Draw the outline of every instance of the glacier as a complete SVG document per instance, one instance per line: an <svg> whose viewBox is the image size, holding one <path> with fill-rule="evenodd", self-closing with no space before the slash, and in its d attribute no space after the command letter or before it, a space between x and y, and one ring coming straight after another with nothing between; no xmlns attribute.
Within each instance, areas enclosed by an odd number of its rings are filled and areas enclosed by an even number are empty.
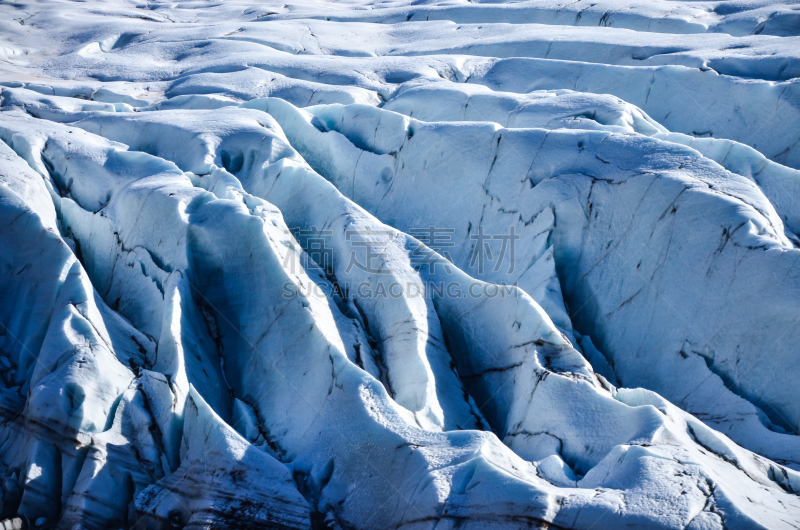
<svg viewBox="0 0 800 530"><path fill-rule="evenodd" d="M791 0L521 0L428 0L251 2L247 0L165 2L24 0L0 3L0 520L2 528L118 529L123 528L439 529L800 528L800 358L800 7Z"/></svg>

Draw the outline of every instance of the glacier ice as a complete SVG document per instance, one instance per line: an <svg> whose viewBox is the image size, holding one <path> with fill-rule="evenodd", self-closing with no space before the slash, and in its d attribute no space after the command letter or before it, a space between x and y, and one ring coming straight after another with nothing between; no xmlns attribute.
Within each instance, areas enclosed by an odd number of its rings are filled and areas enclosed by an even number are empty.
<svg viewBox="0 0 800 530"><path fill-rule="evenodd" d="M0 521L5 528L623 528L796 528L800 523L800 410L798 336L800 213L795 190L800 179L800 12L790 1L658 2L651 0L476 2L200 2L131 4L45 0L0 4L0 406Z"/></svg>

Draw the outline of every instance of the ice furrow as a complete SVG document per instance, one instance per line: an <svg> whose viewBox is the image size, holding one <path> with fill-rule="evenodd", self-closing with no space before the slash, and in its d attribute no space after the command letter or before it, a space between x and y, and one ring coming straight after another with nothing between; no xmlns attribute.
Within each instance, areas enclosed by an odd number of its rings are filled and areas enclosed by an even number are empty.
<svg viewBox="0 0 800 530"><path fill-rule="evenodd" d="M508 233L510 223L525 241L531 227L503 214L501 209L535 213L549 206L569 224L556 225L553 235L556 265L577 255L584 268L562 268L569 276L559 274L570 306L580 309L570 316L579 323L578 329L596 338L618 366L617 348L603 337L622 337L621 329L629 329L630 312L650 297L668 314L673 314L676 302L664 301L659 289L666 261L652 261L654 241L661 237L662 259L675 259L669 227L685 202L689 213L700 204L717 204L718 211L741 212L746 227L739 238L763 238L760 243L740 241L727 253L719 253L719 227L709 225L706 246L707 264L697 266L698 282L715 277L715 271L738 265L743 259L772 259L776 270L788 271L794 262L793 248L784 235L783 223L769 202L751 181L724 172L715 164L706 161L696 152L672 150L674 161L668 163L661 145L639 143L651 140L590 131L550 132L542 142L542 131L519 129L498 130L488 124L414 123L414 136L407 140L397 159L384 164L393 187L387 196L386 185L373 180L377 170L367 171L362 182L351 182L352 169L337 166L332 155L346 138L315 129L308 114L272 110L288 137L323 175L379 217L389 220L402 231L413 228L413 222L440 223L445 226L485 225L490 233ZM746 358L740 346L734 358L717 362L718 369L737 384L744 396L753 395L781 415L790 414L792 398L778 396L785 390L757 386L755 373L733 370L722 368L738 364ZM424 196L437 193L464 174L472 175L472 183L461 183L465 193L475 198L464 201L474 206L471 213L446 207L426 210ZM783 460L792 453L796 439L775 434L758 424L745 428L725 420L723 426L742 443L764 451L764 438L784 437L788 449L770 455ZM709 340L734 340L736 333L715 328L706 332L695 326L688 327L691 338L675 328L677 336L671 340L650 320L658 340L671 341L677 354L686 339L695 344L707 344ZM596 295L587 286L594 276L604 289L619 290L614 282L605 283L603 271L622 266L631 268L630 287L623 296L605 297L602 310ZM693 412L711 416L700 403L689 405L686 397L694 385L678 391L674 381L659 387L651 367L639 372L628 364L637 381L685 404ZM679 186L681 199L658 206L638 207L629 213L597 205L617 204L621 193L634 193L638 198L630 204L640 205ZM481 277L479 268L471 261L474 239L457 229L451 254L455 263ZM484 169L495 155L492 147L501 131L508 145L501 168L495 168L489 188L497 194L488 198L479 184L484 181ZM483 278L512 283L517 280L524 291L530 287L516 267L510 276L506 271L483 271ZM517 177L533 155L537 160L532 176L533 188ZM624 336L628 356L654 340L645 332L639 345L632 344L630 335ZM740 407L743 422L752 406L736 395L727 394L732 407ZM775 286L769 304L774 304L785 286ZM745 367L754 366L760 348L754 348ZM770 370L759 360L765 382L770 380ZM615 247L591 247L594 242L615 242ZM518 249L516 259L525 264L530 258ZM709 301L698 296L696 312ZM606 173L608 180L596 180L590 175ZM701 219L690 213L686 222L696 223ZM602 160L615 160L610 171ZM627 382L628 374L618 371L618 377ZM604 328L619 320L621 328ZM764 435L752 436L752 428L759 429ZM652 220L644 223L639 217L653 215ZM585 227L571 226L584 218ZM722 396L728 393L717 378ZM649 315L643 318L643 329L647 329ZM648 258L640 253L647 247L651 253ZM771 335L767 332L762 339L768 345ZM531 197L526 201L520 200L520 193ZM680 264L682 279L688 271ZM599 215L610 215L607 221L600 220ZM642 271L642 260L651 260ZM574 235L582 233L585 237L577 241ZM591 217L584 215L587 202ZM580 216L569 208L581 208ZM695 366L685 368L697 375ZM464 140L451 140L458 133ZM443 159L437 150L449 154ZM654 193L662 185L665 192ZM748 322L751 315L740 314Z"/></svg>

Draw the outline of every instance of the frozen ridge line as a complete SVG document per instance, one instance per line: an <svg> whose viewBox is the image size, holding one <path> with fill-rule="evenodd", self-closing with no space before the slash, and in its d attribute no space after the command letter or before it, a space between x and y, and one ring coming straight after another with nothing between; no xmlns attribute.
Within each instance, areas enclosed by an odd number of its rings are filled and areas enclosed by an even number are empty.
<svg viewBox="0 0 800 530"><path fill-rule="evenodd" d="M800 172L800 3L760 1L546 0L515 2L433 1L250 3L241 0L137 3L44 1L0 3L0 521L5 528L324 528L335 529L552 528L800 528L800 267Z"/></svg>

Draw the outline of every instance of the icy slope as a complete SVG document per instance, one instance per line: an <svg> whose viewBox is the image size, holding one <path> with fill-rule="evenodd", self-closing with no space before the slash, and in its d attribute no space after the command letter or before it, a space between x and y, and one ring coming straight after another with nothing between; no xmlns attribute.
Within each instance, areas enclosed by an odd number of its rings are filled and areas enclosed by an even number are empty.
<svg viewBox="0 0 800 530"><path fill-rule="evenodd" d="M796 5L764 2L430 2L250 4L241 1L133 4L49 1L0 5L0 297L0 516L8 526L75 528L435 528L796 528L800 523L799 271L800 211L795 195L800 176L800 11Z"/></svg>

